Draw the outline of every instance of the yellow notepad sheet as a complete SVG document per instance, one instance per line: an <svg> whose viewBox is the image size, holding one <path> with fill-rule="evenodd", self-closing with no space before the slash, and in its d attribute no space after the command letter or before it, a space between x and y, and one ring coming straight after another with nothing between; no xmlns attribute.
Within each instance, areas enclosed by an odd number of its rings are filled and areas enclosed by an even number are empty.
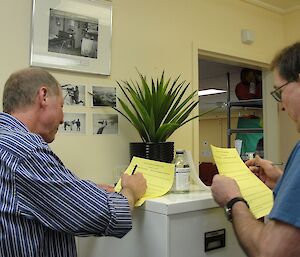
<svg viewBox="0 0 300 257"><path fill-rule="evenodd" d="M240 157L236 149L234 148L222 148L216 147L211 145L212 153L220 175L223 175L235 179L240 188L242 196L246 199L254 216L258 219L269 214L271 209L273 205L273 194L271 190L254 174L248 168Z"/></svg>
<svg viewBox="0 0 300 257"><path fill-rule="evenodd" d="M161 196L167 193L171 188L173 183L174 177L174 171L175 167L174 164L171 164L137 157L133 157L131 162L128 167L124 173L128 174L130 175L134 169L136 165L135 173L138 172L143 174L147 182L147 189L145 193L142 198L141 198L136 202L135 206L141 206L145 200ZM118 193L121 189L121 181L120 179L115 187L115 189Z"/></svg>

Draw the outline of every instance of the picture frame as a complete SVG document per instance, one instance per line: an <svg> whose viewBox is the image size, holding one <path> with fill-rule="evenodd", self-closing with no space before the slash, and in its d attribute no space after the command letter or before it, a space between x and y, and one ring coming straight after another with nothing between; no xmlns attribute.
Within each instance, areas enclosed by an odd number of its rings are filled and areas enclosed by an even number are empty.
<svg viewBox="0 0 300 257"><path fill-rule="evenodd" d="M116 107L116 98L117 100L116 91L116 87L114 87L92 86L92 106L95 107Z"/></svg>
<svg viewBox="0 0 300 257"><path fill-rule="evenodd" d="M30 65L33 66L42 67L105 75L110 75L111 63L111 48L112 26L112 3L104 0L91 1L87 0L33 0L32 19L31 42Z"/></svg>
<svg viewBox="0 0 300 257"><path fill-rule="evenodd" d="M101 135L106 134L117 135L119 132L119 121L118 114L106 114L94 113L93 116L93 122L92 120L93 128L93 135Z"/></svg>
<svg viewBox="0 0 300 257"><path fill-rule="evenodd" d="M63 100L64 98L64 105L73 106L86 106L86 95L85 90L86 86L84 85L75 84L69 83L62 83L61 85Z"/></svg>
<svg viewBox="0 0 300 257"><path fill-rule="evenodd" d="M86 134L86 113L70 113L64 112L64 120L63 124L60 124L58 131L59 133L66 134Z"/></svg>

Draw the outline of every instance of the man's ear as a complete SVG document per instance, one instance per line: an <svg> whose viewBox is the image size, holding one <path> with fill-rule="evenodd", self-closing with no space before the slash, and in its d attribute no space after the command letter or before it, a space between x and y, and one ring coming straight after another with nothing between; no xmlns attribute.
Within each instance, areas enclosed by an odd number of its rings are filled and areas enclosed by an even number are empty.
<svg viewBox="0 0 300 257"><path fill-rule="evenodd" d="M48 88L44 86L43 86L39 88L38 93L38 101L40 105L45 105L47 103L47 99L49 94Z"/></svg>

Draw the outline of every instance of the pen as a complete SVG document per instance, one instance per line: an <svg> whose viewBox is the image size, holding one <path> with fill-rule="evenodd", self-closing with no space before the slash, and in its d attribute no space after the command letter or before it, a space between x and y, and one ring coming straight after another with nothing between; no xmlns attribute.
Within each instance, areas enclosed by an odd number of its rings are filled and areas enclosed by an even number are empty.
<svg viewBox="0 0 300 257"><path fill-rule="evenodd" d="M137 166L136 164L131 174L132 175L133 175L137 167Z"/></svg>
<svg viewBox="0 0 300 257"><path fill-rule="evenodd" d="M135 165L133 171L132 169L131 175L133 175L134 174L137 167L137 165ZM119 194L122 190L122 186L119 192Z"/></svg>
<svg viewBox="0 0 300 257"><path fill-rule="evenodd" d="M278 162L276 163L274 162L270 164L273 166L280 166L284 164L283 162Z"/></svg>
<svg viewBox="0 0 300 257"><path fill-rule="evenodd" d="M285 164L282 162L272 162L271 165L274 166L280 166ZM256 167L260 167L260 165L255 165Z"/></svg>

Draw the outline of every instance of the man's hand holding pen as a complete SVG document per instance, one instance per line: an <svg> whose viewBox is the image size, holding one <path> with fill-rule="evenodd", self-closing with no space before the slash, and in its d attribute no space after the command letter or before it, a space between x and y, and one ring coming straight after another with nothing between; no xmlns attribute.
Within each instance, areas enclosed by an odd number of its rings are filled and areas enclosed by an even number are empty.
<svg viewBox="0 0 300 257"><path fill-rule="evenodd" d="M283 172L277 165L282 165L283 163L280 164L274 163L268 160L263 159L256 155L255 158L249 160L245 162L245 163L254 174L271 189L273 189L275 186L280 177L282 176Z"/></svg>
<svg viewBox="0 0 300 257"><path fill-rule="evenodd" d="M106 184L97 184L97 186L107 191L108 192L115 192L114 186ZM135 173L137 166L136 164L133 170L132 169L131 175L133 175Z"/></svg>
<svg viewBox="0 0 300 257"><path fill-rule="evenodd" d="M131 173L131 175L125 174L122 175L121 180L121 186L122 188L120 192L121 193L127 198L132 209L136 201L142 197L145 193L147 188L147 184L145 179L142 173L136 172L137 166L138 165L136 165Z"/></svg>

